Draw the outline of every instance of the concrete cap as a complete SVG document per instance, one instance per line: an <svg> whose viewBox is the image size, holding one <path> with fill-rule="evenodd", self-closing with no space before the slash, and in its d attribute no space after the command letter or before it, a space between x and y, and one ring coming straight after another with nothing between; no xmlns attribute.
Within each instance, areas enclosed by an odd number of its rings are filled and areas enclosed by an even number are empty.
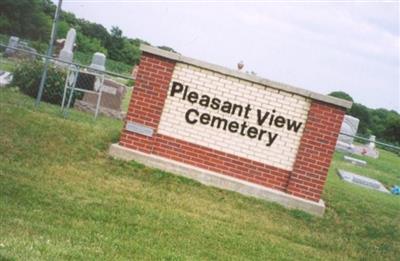
<svg viewBox="0 0 400 261"><path fill-rule="evenodd" d="M315 92L292 86L285 84L273 81L253 75L242 72L206 62L183 56L184 55L163 50L158 48L143 44L141 44L140 47L141 51L169 59L175 61L195 66L238 78L259 84L265 85L272 88L285 91L290 93L297 94L309 98L331 104L341 107L347 108L351 108L352 102L334 97L317 93Z"/></svg>

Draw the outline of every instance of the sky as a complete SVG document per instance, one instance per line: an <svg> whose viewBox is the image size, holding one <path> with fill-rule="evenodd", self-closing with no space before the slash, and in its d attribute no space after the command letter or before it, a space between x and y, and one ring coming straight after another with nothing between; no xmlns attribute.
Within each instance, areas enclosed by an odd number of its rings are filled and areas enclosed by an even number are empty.
<svg viewBox="0 0 400 261"><path fill-rule="evenodd" d="M355 101L371 108L384 108L400 112L400 1L394 1L264 1L260 0L254 1L185 1L181 0L169 1L143 1L127 0L123 1L75 0L63 0L62 9L74 13L77 17L101 24L108 29L115 25L122 29L124 35L131 38L140 38L156 46L166 45L171 47L183 55L234 69L239 61L244 61L244 71L253 71L261 77L325 94L335 91L343 91L351 95Z"/></svg>

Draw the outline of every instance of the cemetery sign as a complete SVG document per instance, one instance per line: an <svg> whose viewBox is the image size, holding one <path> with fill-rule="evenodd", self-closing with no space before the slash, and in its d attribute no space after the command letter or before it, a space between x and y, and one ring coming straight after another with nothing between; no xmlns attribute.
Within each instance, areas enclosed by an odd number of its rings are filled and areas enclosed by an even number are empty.
<svg viewBox="0 0 400 261"><path fill-rule="evenodd" d="M325 205L320 198L345 111L351 106L350 102L264 79L234 70L185 57L181 55L142 45L142 55L133 93L119 143L110 146L110 154L116 157L135 160L198 180L203 183L280 203L288 207L301 209L321 216ZM145 135L143 129L151 130L151 135Z"/></svg>

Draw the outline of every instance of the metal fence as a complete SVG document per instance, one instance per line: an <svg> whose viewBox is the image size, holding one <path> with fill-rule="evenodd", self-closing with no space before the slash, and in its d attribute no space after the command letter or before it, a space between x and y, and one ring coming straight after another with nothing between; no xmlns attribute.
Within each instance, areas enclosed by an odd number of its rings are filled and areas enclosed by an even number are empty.
<svg viewBox="0 0 400 261"><path fill-rule="evenodd" d="M122 119L127 110L129 100L132 90L134 82L134 78L130 75L104 70L100 70L95 67L74 62L68 62L23 48L12 47L0 42L0 85L5 84L10 81L12 76L8 72L18 72L18 68L28 64L34 66L43 66L47 58L50 62L50 66L54 70L49 70L47 82L45 86L43 99L53 103L58 103L61 107L62 112L67 116L69 108L73 106L80 110L92 112L96 118L98 114L101 114ZM35 97L36 85L32 85L30 90L23 91ZM58 86L57 91L52 84L54 78L58 79L57 85L63 80L63 87ZM49 99L48 94L52 91L58 92L58 97ZM37 79L41 75L40 70L30 77ZM26 88L24 85L19 88Z"/></svg>
<svg viewBox="0 0 400 261"><path fill-rule="evenodd" d="M371 142L375 144L376 146L376 147L384 149L395 153L399 155L400 157L400 147L395 145L384 142L378 141L372 141L368 138L356 135L351 135L344 133L339 133L342 135L354 138L357 142L364 144L371 143Z"/></svg>
<svg viewBox="0 0 400 261"><path fill-rule="evenodd" d="M0 85L4 83L12 77L5 72L13 72L19 66L27 61L35 61L40 63L44 63L44 59L48 58L53 66L64 72L65 76L63 81L62 98L60 98L59 104L64 115L67 116L69 108L73 106L79 110L88 111L94 114L95 118L99 113L116 118L122 119L127 111L130 98L133 90L134 78L130 75L126 75L105 70L98 70L87 65L65 62L55 57L51 57L24 49L10 47L0 42ZM374 141L377 146L396 153L400 155L400 147L380 141ZM370 142L367 138L359 136L353 136L342 133L342 135L351 136L361 143ZM13 55L8 55L6 49L15 51ZM49 71L49 79L53 75Z"/></svg>

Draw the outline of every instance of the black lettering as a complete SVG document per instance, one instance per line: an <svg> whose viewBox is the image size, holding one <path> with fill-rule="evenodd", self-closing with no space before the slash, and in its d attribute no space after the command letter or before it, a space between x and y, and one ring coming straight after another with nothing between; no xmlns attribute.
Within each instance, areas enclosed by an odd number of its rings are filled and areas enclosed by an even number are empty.
<svg viewBox="0 0 400 261"><path fill-rule="evenodd" d="M258 136L258 140L261 140L264 134L269 133L265 130L261 129Z"/></svg>
<svg viewBox="0 0 400 261"><path fill-rule="evenodd" d="M276 133L274 134L270 132L268 132L268 143L267 141L266 146L269 146L267 147L271 146L277 137L279 135Z"/></svg>
<svg viewBox="0 0 400 261"><path fill-rule="evenodd" d="M207 95L202 95L200 100L199 103L201 105L205 107L208 107L210 103L210 97Z"/></svg>
<svg viewBox="0 0 400 261"><path fill-rule="evenodd" d="M226 130L226 129L228 122L227 120L219 117L214 116L211 121L211 126L214 127L216 122L217 122L216 128L218 128L218 130L221 126L221 124L223 124L223 128L221 129L225 130Z"/></svg>
<svg viewBox="0 0 400 261"><path fill-rule="evenodd" d="M220 106L221 100L217 98L213 98L212 101L211 108L215 110L219 110Z"/></svg>
<svg viewBox="0 0 400 261"><path fill-rule="evenodd" d="M270 118L269 125L270 127L272 124L275 116L273 113ZM277 111L273 110L271 111L274 113Z"/></svg>
<svg viewBox="0 0 400 261"><path fill-rule="evenodd" d="M239 127L239 123L235 121L233 121L229 123L228 128L230 132L236 133Z"/></svg>
<svg viewBox="0 0 400 261"><path fill-rule="evenodd" d="M199 114L199 112L195 109L189 109L185 114L185 119L189 124L193 124L197 123L198 120L197 119L193 120L192 121L189 117L189 114L194 113L197 117Z"/></svg>
<svg viewBox="0 0 400 261"><path fill-rule="evenodd" d="M188 95L188 101L192 103L196 103L198 99L198 94L195 92L190 92Z"/></svg>
<svg viewBox="0 0 400 261"><path fill-rule="evenodd" d="M247 131L247 136L253 139L254 138L256 138L258 134L258 129L255 127L249 127Z"/></svg>
<svg viewBox="0 0 400 261"><path fill-rule="evenodd" d="M261 114L261 110L259 109L257 109L257 122L259 126L262 126L263 124L267 119L270 113L269 112L265 112L263 116Z"/></svg>
<svg viewBox="0 0 400 261"><path fill-rule="evenodd" d="M295 133L296 132L297 133L300 128L302 124L301 122L297 123L297 121L293 120L295 121L291 121L289 118L287 121L287 128L289 131L293 129Z"/></svg>
<svg viewBox="0 0 400 261"><path fill-rule="evenodd" d="M210 120L210 115L206 113L203 113L200 117L200 122L205 125L209 124Z"/></svg>
<svg viewBox="0 0 400 261"><path fill-rule="evenodd" d="M232 108L232 104L228 101L224 101L223 104L222 108L221 106L221 111L226 113L230 113Z"/></svg>
<svg viewBox="0 0 400 261"><path fill-rule="evenodd" d="M233 106L231 114L234 115L236 113L236 109L240 110L239 111L237 115L240 117L242 113L243 109L243 107L241 105L237 104L233 104Z"/></svg>
<svg viewBox="0 0 400 261"><path fill-rule="evenodd" d="M187 84L184 89L183 98L181 99L186 100L186 98L189 87Z"/></svg>
<svg viewBox="0 0 400 261"><path fill-rule="evenodd" d="M243 136L245 136L245 131L248 126L246 121L244 121L241 125L241 129L240 134Z"/></svg>
<svg viewBox="0 0 400 261"><path fill-rule="evenodd" d="M274 122L275 126L280 128L284 126L285 125L285 121L286 121L284 117L280 116L278 116L276 117Z"/></svg>
<svg viewBox="0 0 400 261"><path fill-rule="evenodd" d="M174 81L171 88L170 95L170 96L174 96L176 92L177 93L181 93L183 90L183 85L181 83Z"/></svg>
<svg viewBox="0 0 400 261"><path fill-rule="evenodd" d="M249 103L245 108L245 113L244 117L245 119L249 119L249 112L251 111L251 107Z"/></svg>

